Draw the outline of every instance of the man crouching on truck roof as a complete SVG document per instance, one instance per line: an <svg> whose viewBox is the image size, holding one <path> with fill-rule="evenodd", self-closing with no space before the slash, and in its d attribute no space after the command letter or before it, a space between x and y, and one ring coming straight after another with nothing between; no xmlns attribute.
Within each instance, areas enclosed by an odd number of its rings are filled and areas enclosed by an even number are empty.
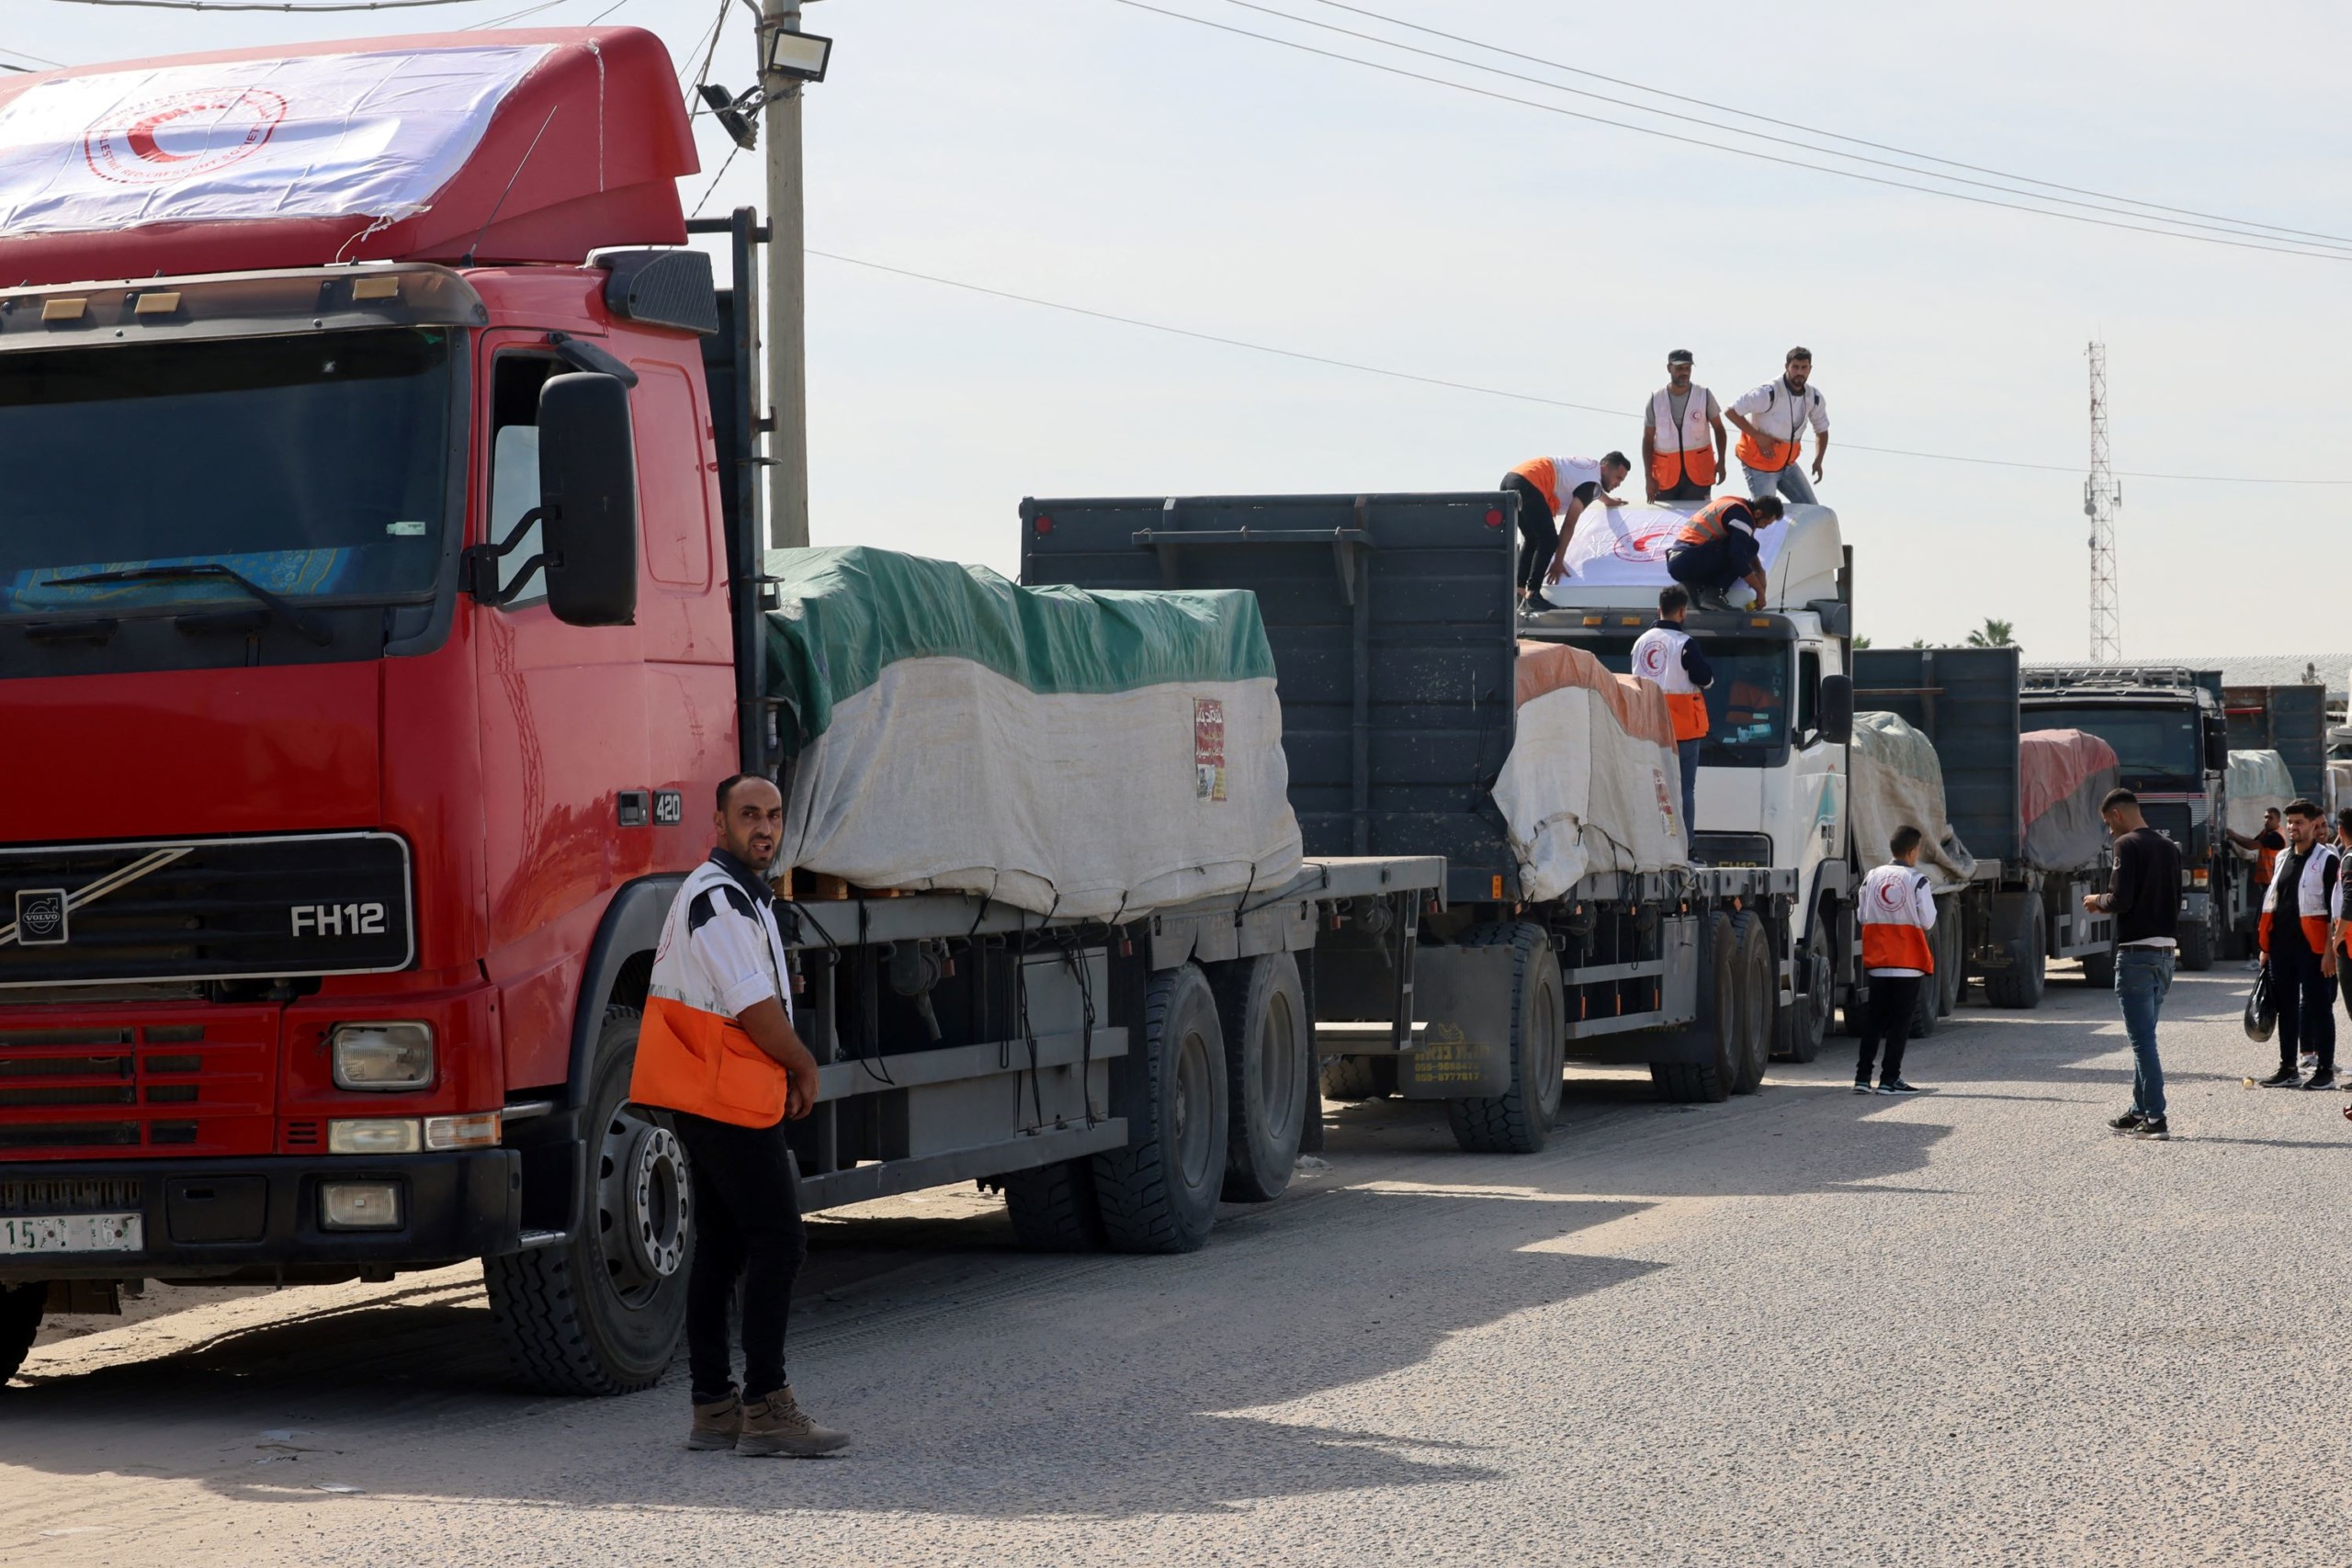
<svg viewBox="0 0 2352 1568"><path fill-rule="evenodd" d="M1759 532L1783 516L1782 502L1776 496L1752 500L1730 496L1712 502L1690 515L1665 552L1668 574L1691 591L1695 606L1702 610L1733 608L1726 596L1735 586L1745 584L1749 595L1739 607L1763 603L1768 591L1768 578L1760 563Z"/></svg>
<svg viewBox="0 0 2352 1568"><path fill-rule="evenodd" d="M790 1292L807 1249L795 1170L782 1122L808 1116L819 1095L819 1066L792 1026L786 952L765 876L780 842L784 807L776 785L758 774L736 774L717 787L716 844L708 859L687 875L668 914L653 965L630 1089L634 1102L668 1110L689 1162L695 1247L686 1312L693 1416L686 1447L753 1455L816 1456L844 1447L848 1435L819 1427L799 1410L786 1374L785 1348ZM731 1375L728 1313L740 1278L744 1380L740 1399Z"/></svg>

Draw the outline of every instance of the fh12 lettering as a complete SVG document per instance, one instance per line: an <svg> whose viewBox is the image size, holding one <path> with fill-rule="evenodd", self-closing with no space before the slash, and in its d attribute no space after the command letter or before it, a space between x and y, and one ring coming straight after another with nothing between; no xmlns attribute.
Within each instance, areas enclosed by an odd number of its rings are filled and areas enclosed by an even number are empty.
<svg viewBox="0 0 2352 1568"><path fill-rule="evenodd" d="M386 933L387 908L380 902L294 906L290 908L292 934L299 937L307 934L335 937L381 935Z"/></svg>

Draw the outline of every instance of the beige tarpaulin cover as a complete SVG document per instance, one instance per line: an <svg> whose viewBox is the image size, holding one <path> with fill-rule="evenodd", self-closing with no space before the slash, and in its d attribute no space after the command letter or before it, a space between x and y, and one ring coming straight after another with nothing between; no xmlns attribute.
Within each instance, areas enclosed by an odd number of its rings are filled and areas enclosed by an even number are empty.
<svg viewBox="0 0 2352 1568"><path fill-rule="evenodd" d="M1905 824L1917 827L1926 837L1918 865L1935 893L1950 892L1969 881L1976 863L1949 823L1939 759L1930 739L1894 712L1857 713L1849 754L1849 808L1855 849L1865 866L1876 866L1888 857L1894 830Z"/></svg>
<svg viewBox="0 0 2352 1568"><path fill-rule="evenodd" d="M2282 755L2274 750L2232 750L2229 754L2226 780L2228 830L2251 838L2262 831L2266 810L2283 810L2297 795L2290 771Z"/></svg>
<svg viewBox="0 0 2352 1568"><path fill-rule="evenodd" d="M1561 897L1589 872L1659 870L1689 863L1679 812L1680 784L1671 723L1661 691L1648 682L1611 673L1589 654L1570 646L1521 642L1516 674L1516 723L1513 745L1492 791L1521 865L1521 897L1533 901Z"/></svg>

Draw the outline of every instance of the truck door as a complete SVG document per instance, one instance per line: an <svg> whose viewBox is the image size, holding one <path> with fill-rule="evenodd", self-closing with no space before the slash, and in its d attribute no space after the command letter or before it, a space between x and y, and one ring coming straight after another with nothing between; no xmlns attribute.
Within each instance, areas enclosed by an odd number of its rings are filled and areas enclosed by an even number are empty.
<svg viewBox="0 0 2352 1568"><path fill-rule="evenodd" d="M1792 739L1794 781L1791 799L1810 824L1797 846L1798 887L1804 903L1795 922L1800 934L1809 928L1824 863L1847 859L1845 748L1824 739L1821 725L1821 682L1825 673L1835 673L1836 651L1803 646L1798 652L1796 716Z"/></svg>

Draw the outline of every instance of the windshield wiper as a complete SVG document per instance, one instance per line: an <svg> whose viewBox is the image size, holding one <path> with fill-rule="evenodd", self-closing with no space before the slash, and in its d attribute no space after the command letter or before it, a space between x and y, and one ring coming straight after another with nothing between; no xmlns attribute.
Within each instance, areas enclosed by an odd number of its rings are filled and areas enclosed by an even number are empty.
<svg viewBox="0 0 2352 1568"><path fill-rule="evenodd" d="M232 569L218 563L191 563L181 565L147 567L49 579L40 586L70 586L112 582L218 578L236 583L314 645L325 648L333 642L332 633L285 599Z"/></svg>

